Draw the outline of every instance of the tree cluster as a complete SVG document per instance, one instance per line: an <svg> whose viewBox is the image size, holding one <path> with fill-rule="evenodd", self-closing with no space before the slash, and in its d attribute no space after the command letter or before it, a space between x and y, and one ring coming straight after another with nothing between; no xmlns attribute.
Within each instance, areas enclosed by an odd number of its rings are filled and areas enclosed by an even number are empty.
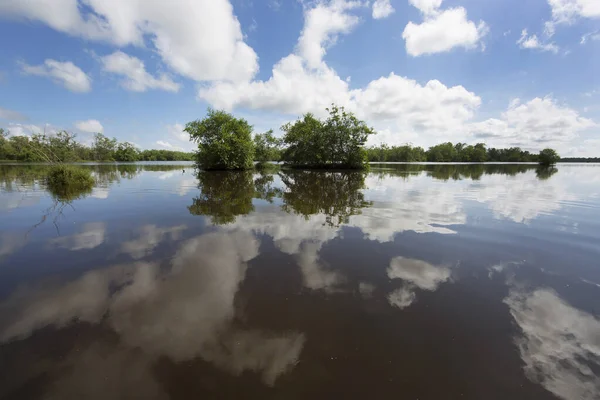
<svg viewBox="0 0 600 400"><path fill-rule="evenodd" d="M90 146L81 143L76 140L76 135L65 131L50 135L46 134L36 134L30 137L26 136L8 136L7 132L0 128L0 160L27 162L67 162L88 161L109 162L116 161L123 162L146 161L193 161L193 153L189 153L166 150L139 150L132 144L128 142L119 142L114 138L109 138L100 133L95 134L93 141Z"/></svg>
<svg viewBox="0 0 600 400"><path fill-rule="evenodd" d="M367 150L369 161L374 162L540 162L540 154L534 154L517 147L503 149L491 148L486 148L485 143L480 143L473 145L469 145L465 143L459 143L455 144L449 142L433 146L426 150L421 147L413 147L409 145L395 146L390 147L384 144L377 147L372 147Z"/></svg>
<svg viewBox="0 0 600 400"><path fill-rule="evenodd" d="M261 134L256 134L252 139L252 126L244 119L237 118L226 112L209 109L206 118L188 123L185 130L198 145L197 160L200 167L206 170L242 170L252 168L254 160L260 165L273 161L281 161L293 167L312 168L342 168L359 169L365 167L368 162L365 146L368 136L374 133L365 123L343 108L332 105L327 119L321 120L309 113L293 123L284 124L281 129L285 132L282 139L276 138L271 131Z"/></svg>

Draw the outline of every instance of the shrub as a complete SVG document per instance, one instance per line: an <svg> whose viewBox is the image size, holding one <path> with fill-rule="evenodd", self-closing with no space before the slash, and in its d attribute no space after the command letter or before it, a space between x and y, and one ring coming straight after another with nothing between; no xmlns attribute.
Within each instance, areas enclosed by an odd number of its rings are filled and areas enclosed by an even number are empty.
<svg viewBox="0 0 600 400"><path fill-rule="evenodd" d="M47 173L46 182L49 190L53 196L62 201L70 201L92 191L95 181L89 170L83 168L70 165L59 164L51 167Z"/></svg>
<svg viewBox="0 0 600 400"><path fill-rule="evenodd" d="M253 168L254 152L254 144L252 138L252 128L246 120L237 118L226 112L209 109L206 118L188 123L184 129L198 145L197 161L201 168L208 170L241 170Z"/></svg>
<svg viewBox="0 0 600 400"><path fill-rule="evenodd" d="M545 150L540 151L538 159L540 165L547 166L555 164L559 161L560 161L560 157L555 150L550 148L543 149Z"/></svg>

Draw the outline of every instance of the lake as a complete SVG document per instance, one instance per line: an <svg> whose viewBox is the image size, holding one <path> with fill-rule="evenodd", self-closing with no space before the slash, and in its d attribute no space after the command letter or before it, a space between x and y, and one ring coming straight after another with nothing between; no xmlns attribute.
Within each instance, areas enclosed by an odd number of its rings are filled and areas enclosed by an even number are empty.
<svg viewBox="0 0 600 400"><path fill-rule="evenodd" d="M309 398L440 399L599 399L600 389L600 165L560 165L545 171L534 165L373 165L369 172L280 171L275 173L231 172L195 172L190 164L88 165L98 182L92 191L61 196L47 192L43 182L44 165L0 165L0 399L178 399L203 398L300 399Z"/></svg>

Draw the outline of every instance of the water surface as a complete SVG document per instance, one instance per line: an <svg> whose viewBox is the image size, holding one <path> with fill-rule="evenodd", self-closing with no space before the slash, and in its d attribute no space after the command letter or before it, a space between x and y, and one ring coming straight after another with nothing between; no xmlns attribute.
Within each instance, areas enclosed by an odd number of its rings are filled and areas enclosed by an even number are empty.
<svg viewBox="0 0 600 400"><path fill-rule="evenodd" d="M548 171L529 165L374 165L369 173L286 171L268 174L245 172L197 172L188 164L155 164L89 165L98 182L92 191L63 197L47 192L43 180L45 165L0 165L0 399L133 399L245 398L266 399L342 398L403 399L599 399L600 385L600 165L562 165Z"/></svg>

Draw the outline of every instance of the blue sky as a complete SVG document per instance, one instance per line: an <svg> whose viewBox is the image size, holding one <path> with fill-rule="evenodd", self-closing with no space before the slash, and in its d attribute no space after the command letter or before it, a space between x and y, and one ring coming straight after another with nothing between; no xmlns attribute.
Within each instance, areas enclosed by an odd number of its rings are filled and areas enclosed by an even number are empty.
<svg viewBox="0 0 600 400"><path fill-rule="evenodd" d="M493 147L520 146L534 151L551 145L565 155L600 156L600 0L381 0L361 1L339 0L179 0L149 2L141 0L0 0L0 125L15 135L64 129L74 132L85 142L96 130L144 148L192 149L181 129L186 122L203 117L208 106L223 108L248 119L258 132L277 127L309 111L323 117L325 107L333 102L349 108L378 131L371 143L431 145L445 141L484 142Z"/></svg>

